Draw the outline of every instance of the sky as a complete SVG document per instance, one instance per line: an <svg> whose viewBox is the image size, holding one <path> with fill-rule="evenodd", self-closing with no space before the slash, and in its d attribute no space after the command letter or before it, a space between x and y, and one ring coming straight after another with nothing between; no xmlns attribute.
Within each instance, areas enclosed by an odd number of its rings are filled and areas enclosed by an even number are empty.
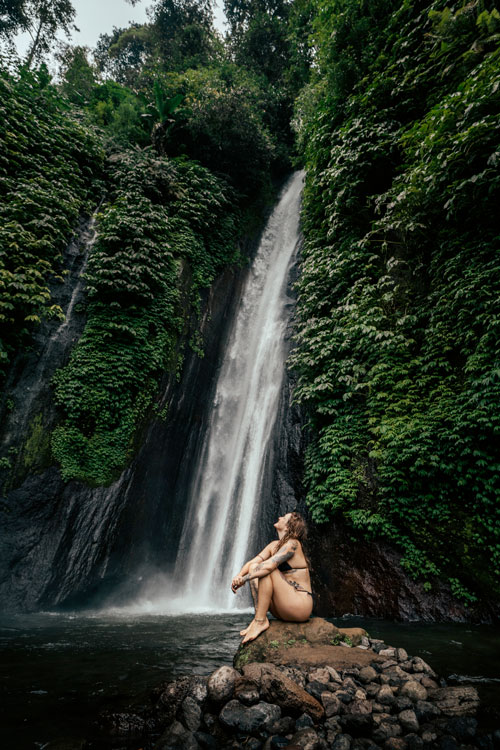
<svg viewBox="0 0 500 750"><path fill-rule="evenodd" d="M71 0L76 12L75 22L80 31L74 32L68 40L62 33L57 37L64 41L68 41L74 45L86 46L94 48L101 33L110 33L114 26L121 27L127 26L130 21L142 23L147 21L146 8L151 5L151 0L142 0L134 7L123 0ZM30 38L28 34L20 34L16 40L16 45L19 55L24 56L29 46ZM215 25L220 31L224 31L223 0L217 0L217 6L215 12Z"/></svg>

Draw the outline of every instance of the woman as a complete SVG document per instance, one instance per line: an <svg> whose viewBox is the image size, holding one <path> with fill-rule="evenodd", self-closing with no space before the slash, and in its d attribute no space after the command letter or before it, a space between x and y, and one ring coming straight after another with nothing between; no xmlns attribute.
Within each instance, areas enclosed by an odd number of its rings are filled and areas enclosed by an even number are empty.
<svg viewBox="0 0 500 750"><path fill-rule="evenodd" d="M239 573L233 578L231 586L233 594L249 580L255 607L255 617L247 628L240 632L243 637L243 643L253 640L269 627L268 610L277 618L285 621L300 622L306 621L310 617L313 605L308 562L300 542L306 538L306 524L300 513L292 512L280 517L274 525L279 539L267 545L261 553L244 565Z"/></svg>

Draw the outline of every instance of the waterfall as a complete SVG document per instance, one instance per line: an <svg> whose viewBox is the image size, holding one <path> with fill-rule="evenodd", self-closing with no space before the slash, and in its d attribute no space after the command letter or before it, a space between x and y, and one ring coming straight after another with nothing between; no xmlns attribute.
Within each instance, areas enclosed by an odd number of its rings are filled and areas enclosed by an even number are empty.
<svg viewBox="0 0 500 750"><path fill-rule="evenodd" d="M285 334L291 301L287 294L287 282L298 244L300 205L303 174L299 171L289 179L268 222L243 288L240 302L230 332L216 387L208 425L199 462L195 470L173 578L178 583L187 607L229 609L235 606L237 599L230 590L230 579L240 568L248 554L254 555L261 501L261 487L265 459L277 413L277 406L283 379L286 354Z"/></svg>

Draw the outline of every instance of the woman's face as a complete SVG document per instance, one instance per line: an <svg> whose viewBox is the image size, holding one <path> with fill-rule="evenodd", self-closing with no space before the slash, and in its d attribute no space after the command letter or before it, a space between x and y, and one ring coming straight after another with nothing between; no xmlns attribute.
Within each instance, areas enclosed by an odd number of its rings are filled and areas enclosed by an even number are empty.
<svg viewBox="0 0 500 750"><path fill-rule="evenodd" d="M288 513L283 516L279 517L277 522L274 524L274 528L278 531L283 531L287 528L288 522L291 516L291 513Z"/></svg>

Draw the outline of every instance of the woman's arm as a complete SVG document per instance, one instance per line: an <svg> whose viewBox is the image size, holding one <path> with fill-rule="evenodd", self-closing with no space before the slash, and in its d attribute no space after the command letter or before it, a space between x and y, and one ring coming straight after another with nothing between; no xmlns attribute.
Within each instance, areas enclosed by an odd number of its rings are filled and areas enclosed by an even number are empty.
<svg viewBox="0 0 500 750"><path fill-rule="evenodd" d="M249 573L249 569L252 564L256 563L260 563L267 559L271 557L273 545L274 547L275 542L268 545L257 555L249 561L245 563L240 571L237 575L237 577L245 575Z"/></svg>
<svg viewBox="0 0 500 750"><path fill-rule="evenodd" d="M247 573L242 576L242 585L247 582L255 578L261 578L267 576L281 564L289 559L294 555L298 545L297 540L292 540L284 545L276 554L271 556L270 559L264 561L258 564L257 565L252 573Z"/></svg>

